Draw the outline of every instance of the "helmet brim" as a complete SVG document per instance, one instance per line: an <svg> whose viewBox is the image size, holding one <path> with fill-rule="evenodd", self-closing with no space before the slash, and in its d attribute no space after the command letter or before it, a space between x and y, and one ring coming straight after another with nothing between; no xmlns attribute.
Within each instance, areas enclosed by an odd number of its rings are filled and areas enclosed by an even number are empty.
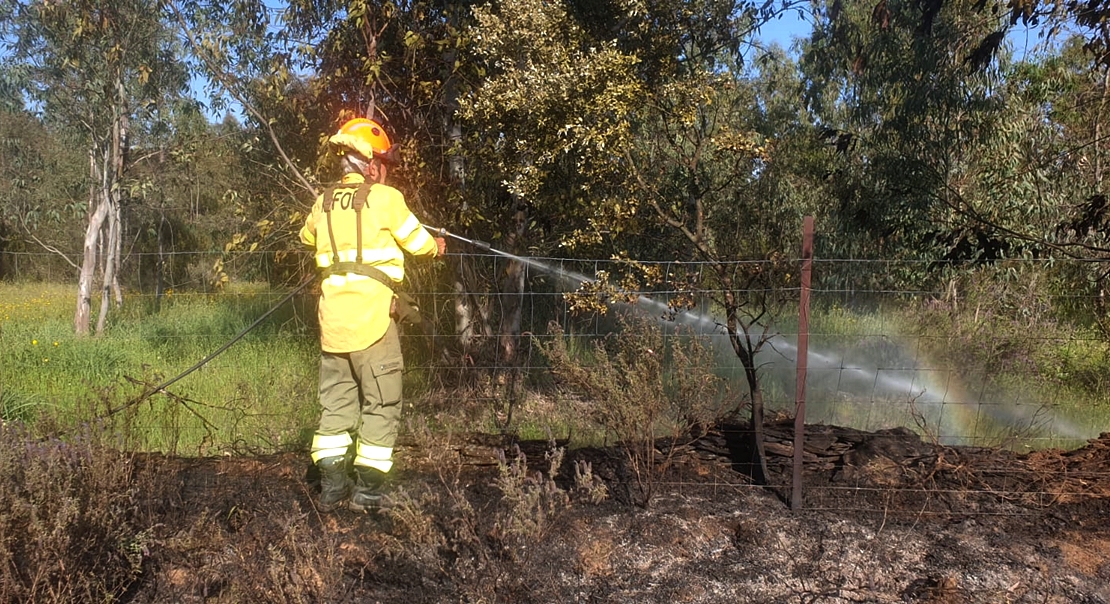
<svg viewBox="0 0 1110 604"><path fill-rule="evenodd" d="M328 139L330 143L339 147L351 149L367 158L376 158L388 164L398 164L400 159L398 144L394 144L384 152L376 149L362 138L342 133L337 133Z"/></svg>

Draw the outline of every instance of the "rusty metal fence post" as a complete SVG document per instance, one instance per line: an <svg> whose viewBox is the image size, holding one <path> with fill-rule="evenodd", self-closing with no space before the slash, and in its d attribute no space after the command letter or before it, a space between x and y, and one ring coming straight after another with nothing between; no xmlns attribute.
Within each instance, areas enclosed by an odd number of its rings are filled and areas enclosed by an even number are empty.
<svg viewBox="0 0 1110 604"><path fill-rule="evenodd" d="M796 410L794 426L791 510L800 510L802 506L802 484L806 381L808 348L809 322L809 304L813 255L814 221L813 216L806 216L803 221L802 261L797 344L796 379Z"/></svg>

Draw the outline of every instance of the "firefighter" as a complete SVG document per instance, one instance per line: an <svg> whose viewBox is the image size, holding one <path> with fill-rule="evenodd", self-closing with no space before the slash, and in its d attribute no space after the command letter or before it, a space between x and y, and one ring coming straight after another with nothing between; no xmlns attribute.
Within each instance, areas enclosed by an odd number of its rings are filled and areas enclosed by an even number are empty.
<svg viewBox="0 0 1110 604"><path fill-rule="evenodd" d="M311 457L321 476L320 509L329 512L346 504L351 510L364 511L380 507L392 457L402 405L402 356L397 325L391 315L395 297L393 289L404 278L404 252L423 257L442 256L446 251L445 239L433 236L410 211L401 192L384 184L390 166L397 161L397 151L382 126L374 120L359 118L346 122L328 141L339 154L344 173L342 180L318 197L300 233L300 240L315 251L316 262L323 275L318 312L322 349L319 380L320 421L311 446Z"/></svg>

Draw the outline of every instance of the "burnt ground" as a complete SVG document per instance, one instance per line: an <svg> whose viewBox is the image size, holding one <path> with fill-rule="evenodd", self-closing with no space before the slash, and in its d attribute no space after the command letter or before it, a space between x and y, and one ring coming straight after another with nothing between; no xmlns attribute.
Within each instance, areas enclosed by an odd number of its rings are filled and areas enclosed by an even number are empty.
<svg viewBox="0 0 1110 604"><path fill-rule="evenodd" d="M807 426L803 510L790 510L789 424L769 426L767 487L753 484L741 427L718 426L688 445L657 452L658 475L637 482L635 468L621 448L568 450L553 484L534 473L548 468L550 445L479 436L406 442L399 448L394 507L388 514L318 513L305 453L206 459L148 458L138 465L161 484L146 500L153 525L146 538L146 566L127 599L132 602L767 602L1110 603L1110 432L1075 452L1047 451L1021 455L1001 450L944 447L928 443L906 430L873 433L823 426ZM587 460L597 480L592 490L573 478ZM652 488L648 507L633 505L644 493L637 485ZM603 482L609 497L597 503L590 500ZM518 448L527 459L527 473L521 470Z"/></svg>

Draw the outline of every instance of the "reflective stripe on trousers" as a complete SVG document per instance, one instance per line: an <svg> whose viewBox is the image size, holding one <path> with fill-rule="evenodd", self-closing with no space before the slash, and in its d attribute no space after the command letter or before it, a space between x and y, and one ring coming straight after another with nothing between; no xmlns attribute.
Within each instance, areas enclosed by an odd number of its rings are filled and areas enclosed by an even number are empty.
<svg viewBox="0 0 1110 604"><path fill-rule="evenodd" d="M357 448L356 456L354 462L354 466L365 466L377 469L388 474L392 466L392 448L370 445L360 442Z"/></svg>
<svg viewBox="0 0 1110 604"><path fill-rule="evenodd" d="M350 433L345 432L331 435L317 433L314 435L311 447L311 458L314 463L326 458L346 455L350 446L353 442Z"/></svg>

